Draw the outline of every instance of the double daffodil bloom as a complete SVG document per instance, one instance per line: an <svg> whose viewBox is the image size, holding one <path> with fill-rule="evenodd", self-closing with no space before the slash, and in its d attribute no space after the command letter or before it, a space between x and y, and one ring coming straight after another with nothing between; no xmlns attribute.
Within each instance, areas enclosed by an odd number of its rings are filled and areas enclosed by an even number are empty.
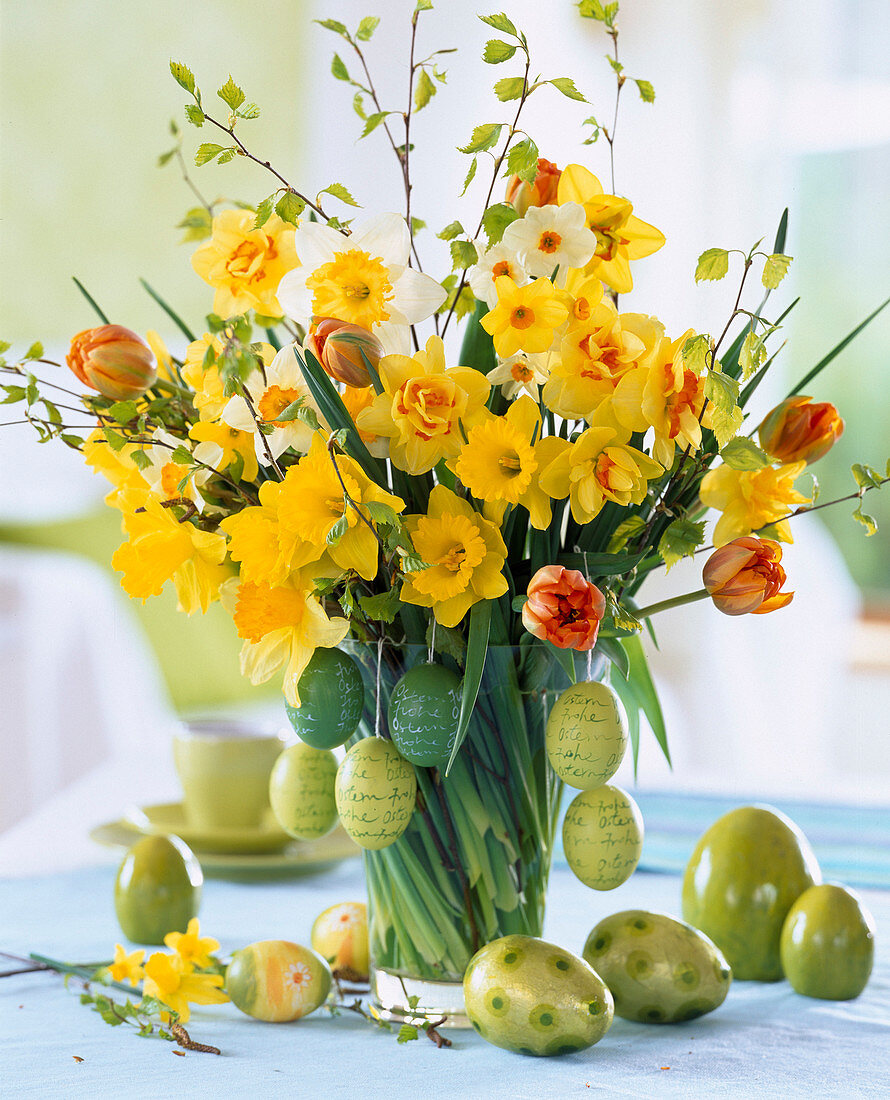
<svg viewBox="0 0 890 1100"><path fill-rule="evenodd" d="M290 571L289 562L279 543L278 503L282 483L267 480L259 488L260 505L247 507L223 519L219 525L229 537L228 552L232 560L240 564L240 576L243 581L274 586L284 582Z"/></svg>
<svg viewBox="0 0 890 1100"><path fill-rule="evenodd" d="M774 525L774 536L779 542L793 542L790 525L785 517L799 504L810 502L811 498L794 489L794 480L804 469L807 463L800 461L791 464L754 470L739 471L724 465L708 471L701 482L700 499L705 506L715 508L723 513L716 525L713 536L714 545L720 547L739 537L743 537L770 525Z"/></svg>
<svg viewBox="0 0 890 1100"><path fill-rule="evenodd" d="M438 623L447 627L457 626L472 605L483 599L494 599L504 594L509 586L502 572L507 553L506 546L495 524L485 519L465 501L443 485L437 485L430 495L427 515L406 516L405 523L417 553L429 568L406 572L400 598L405 602L431 608Z"/></svg>
<svg viewBox="0 0 890 1100"><path fill-rule="evenodd" d="M190 1003L205 1004L217 1004L229 1002L229 996L220 989L224 983L223 976L218 974L198 974L177 955L168 955L161 952L151 954L145 966L144 995L154 997L178 1014L179 1022L186 1023L190 1016Z"/></svg>
<svg viewBox="0 0 890 1100"><path fill-rule="evenodd" d="M660 249L665 243L664 235L656 228L633 215L633 206L629 201L603 192L601 182L587 169L575 163L563 169L558 186L558 204L576 202L584 208L587 225L597 237L597 249L585 270L600 279L617 293L627 293L634 287L629 261L645 257Z"/></svg>
<svg viewBox="0 0 890 1100"><path fill-rule="evenodd" d="M611 427L592 427L583 432L574 444L561 439L558 455L540 475L541 488L552 497L560 499L569 497L573 519L582 524L592 521L609 500L624 506L642 503L648 490L648 481L664 473L662 466L639 450L626 444L630 434Z"/></svg>

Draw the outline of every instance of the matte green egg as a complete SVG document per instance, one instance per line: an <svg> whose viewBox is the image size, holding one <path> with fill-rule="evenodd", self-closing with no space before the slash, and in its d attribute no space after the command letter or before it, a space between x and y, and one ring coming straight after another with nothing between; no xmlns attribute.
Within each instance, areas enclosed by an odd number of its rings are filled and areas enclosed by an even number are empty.
<svg viewBox="0 0 890 1100"><path fill-rule="evenodd" d="M874 955L875 921L855 892L837 884L813 885L797 899L789 911L782 929L780 945L782 967L794 990L809 997L833 1000L847 1000L855 998L864 990L871 973Z"/></svg>
<svg viewBox="0 0 890 1100"><path fill-rule="evenodd" d="M286 703L285 708L293 729L306 744L318 749L330 749L343 744L355 733L362 715L364 703L364 687L360 670L354 659L341 649L318 647L300 677L298 687L301 704L298 709Z"/></svg>
<svg viewBox="0 0 890 1100"><path fill-rule="evenodd" d="M596 788L613 777L624 756L628 741L628 727L624 709L616 693L607 684L592 681L576 683L562 693L554 705L546 724L546 749L552 768L568 785L582 790Z"/></svg>
<svg viewBox="0 0 890 1100"><path fill-rule="evenodd" d="M495 940L478 951L469 962L463 982L466 1011L474 1029L490 1043L518 1053L537 1055L565 1054L584 1049L598 1042L608 1030L613 1018L613 1001L610 992L598 974L583 960L564 949L536 938L515 934Z"/></svg>
<svg viewBox="0 0 890 1100"><path fill-rule="evenodd" d="M582 791L567 808L563 824L563 847L568 865L579 879L591 888L604 891L614 889L628 879L638 864L642 850L644 828L642 816L634 800L621 788L607 784L591 790Z"/></svg>
<svg viewBox="0 0 890 1100"><path fill-rule="evenodd" d="M780 957L780 937L783 923L792 905L803 892L822 879L818 864L807 840L794 823L778 811L765 806L746 806L733 810L716 821L701 837L687 866L682 887L682 918L709 936L725 955L737 980L779 981L783 975Z"/></svg>
<svg viewBox="0 0 890 1100"><path fill-rule="evenodd" d="M724 1002L732 980L732 972L723 955L712 941L690 925L664 914L638 910L628 910L611 915L598 923L587 938L582 956L603 979L613 996L616 1015L642 1023L669 1023L689 1020L710 1012Z"/></svg>
<svg viewBox="0 0 890 1100"><path fill-rule="evenodd" d="M302 743L297 743L284 750L276 760L270 778L269 790L271 807L278 822L289 835L305 839L315 839L325 836L337 822L337 808L335 796L335 783L338 763L332 751L317 749Z"/></svg>
<svg viewBox="0 0 890 1100"><path fill-rule="evenodd" d="M415 805L417 784L413 767L401 757L391 741L370 736L359 741L350 748L337 770L335 790L337 808L345 830L363 848L377 850L394 843L402 834L410 821Z"/></svg>
<svg viewBox="0 0 890 1100"><path fill-rule="evenodd" d="M399 752L405 759L417 766L434 767L446 764L454 744L460 714L462 682L457 674L441 665L426 662L407 671L393 691L388 712L391 737Z"/></svg>
<svg viewBox="0 0 890 1100"><path fill-rule="evenodd" d="M142 838L127 851L115 879L114 901L117 918L124 935L132 942L156 945L163 944L165 935L171 931L186 932L189 920L197 916L200 903L203 875L200 865L190 848L177 836L152 835Z"/></svg>

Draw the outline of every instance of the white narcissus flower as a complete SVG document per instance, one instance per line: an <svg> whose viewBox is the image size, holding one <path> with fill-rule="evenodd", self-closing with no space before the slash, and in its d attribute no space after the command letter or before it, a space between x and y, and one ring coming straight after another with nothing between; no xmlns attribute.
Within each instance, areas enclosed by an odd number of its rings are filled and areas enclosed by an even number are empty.
<svg viewBox="0 0 890 1100"><path fill-rule="evenodd" d="M204 501L194 485L196 471L188 464L179 464L173 458L174 452L181 447L190 450L188 443L163 430L155 433L152 437L152 444L143 449L151 464L140 472L154 494L162 501L177 499L191 499L199 510L204 510Z"/></svg>
<svg viewBox="0 0 890 1100"><path fill-rule="evenodd" d="M273 426L272 433L263 436L244 397L239 395L232 396L222 411L221 420L235 429L254 433L257 457L262 464L268 464L263 439L276 459L289 447L303 454L308 452L313 432L312 428L302 420L277 421L276 417L299 398L318 415L319 411L304 380L293 345L287 344L279 351L265 372L255 370L244 384L259 420Z"/></svg>
<svg viewBox="0 0 890 1100"><path fill-rule="evenodd" d="M570 202L559 205L530 207L525 216L510 224L504 232L503 245L513 249L530 275L538 277L549 277L558 265L559 269L558 283L562 285L569 268L583 268L593 256L597 246L596 235L587 227L584 209L579 204Z"/></svg>
<svg viewBox="0 0 890 1100"><path fill-rule="evenodd" d="M539 394L538 388L549 379L549 369L548 365L549 353L525 353L520 351L508 358L499 360L499 365L486 376L493 385L500 385L504 396L510 400L523 390L537 401Z"/></svg>
<svg viewBox="0 0 890 1100"><path fill-rule="evenodd" d="M468 272L468 282L476 298L485 302L491 309L495 307L498 299L495 280L502 275L510 276L517 285L524 285L530 281L529 276L520 261L517 251L507 245L503 241L480 253L477 263Z"/></svg>
<svg viewBox="0 0 890 1100"><path fill-rule="evenodd" d="M407 327L431 316L445 302L446 290L432 278L409 267L410 237L404 218L396 213L378 215L355 224L349 236L320 223L305 221L297 228L294 241L301 265L287 273L278 285L277 296L287 316L308 327L311 317L331 317L362 326L382 340L388 329L400 328L407 337ZM397 344L407 346L405 339L396 339Z"/></svg>

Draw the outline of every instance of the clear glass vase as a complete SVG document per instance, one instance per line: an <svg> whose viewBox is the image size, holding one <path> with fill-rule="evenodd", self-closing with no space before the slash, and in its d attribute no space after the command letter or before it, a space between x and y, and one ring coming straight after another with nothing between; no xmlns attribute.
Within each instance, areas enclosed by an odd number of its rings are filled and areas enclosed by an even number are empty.
<svg viewBox="0 0 890 1100"><path fill-rule="evenodd" d="M566 672L542 644L489 647L478 697L465 740L446 779L443 769L417 767L417 806L406 832L390 847L364 853L369 907L372 994L383 1017L396 1020L449 1018L444 1026L466 1026L461 983L467 963L480 946L507 934L540 935L563 784L548 765L544 742L545 725L551 705L569 683ZM390 694L406 670L429 659L426 646L382 646L378 672L378 646L349 647L361 666L366 686L366 711L357 737L374 735L377 718L375 707L379 685L381 734L388 736L386 719ZM435 660L451 663L437 652Z"/></svg>

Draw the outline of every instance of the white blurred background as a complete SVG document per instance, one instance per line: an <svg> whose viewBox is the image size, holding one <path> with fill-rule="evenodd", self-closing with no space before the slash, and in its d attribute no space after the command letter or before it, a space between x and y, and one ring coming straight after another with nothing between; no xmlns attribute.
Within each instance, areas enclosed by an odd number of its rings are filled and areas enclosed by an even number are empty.
<svg viewBox="0 0 890 1100"><path fill-rule="evenodd" d="M230 72L264 113L243 126L243 141L309 194L340 180L369 213L403 207L399 174L381 128L362 142L349 86L329 76L332 52L358 71L349 47L310 20L335 17L354 28L364 14L384 17L366 52L384 109L404 105L411 0L344 0L113 4L108 0L13 0L0 9L3 139L0 175L5 262L0 273L0 336L21 351L37 338L61 356L71 335L96 321L69 278L78 275L111 318L139 331L154 328L177 350L185 341L137 283L144 276L199 332L212 295L193 273L178 224L194 201L174 161L159 170L156 158L174 144L168 120L181 121L184 95L168 74L170 58L189 64L209 103ZM734 282L694 285L696 256L710 246L747 249L761 237L771 244L782 210L789 205L791 272L774 300L781 306L802 295L784 330L789 346L753 414L758 417L890 292L888 273L890 141L890 8L881 0L745 0L719 5L707 0L622 0L619 53L629 75L652 81L657 102L644 105L629 84L622 95L616 145L616 189L667 236L666 248L635 266L635 288L622 307L659 315L672 333L721 330L733 302ZM175 795L168 741L177 713L249 707L277 722L277 700L240 682L231 628L217 607L202 623L176 616L169 593L143 608L127 604L107 563L119 535L101 504L103 488L65 449L37 446L26 430L3 428L0 437L0 826L32 838L89 801L94 822L117 814L127 801ZM883 803L890 801L890 633L890 491L866 505L885 527L870 540L850 518L851 505L799 521L785 560L796 601L779 614L730 621L703 603L662 618L653 664L663 696L675 766L669 773L653 740L644 740L639 778L642 786ZM475 226L489 177L484 160L465 200L457 199L469 160L455 151L475 125L508 117L489 89L517 65L485 66L478 58L491 30L475 19L476 2L443 0L421 17L419 56L459 44L439 61L449 78L413 125L413 212L429 224L418 239L426 271L447 274L447 247L433 235L456 217ZM599 24L579 18L574 3L511 0L507 11L529 37L535 73L573 77L591 104L575 104L548 87L534 94L523 123L549 160L584 163L608 184L608 146L580 146L585 117L611 118L615 83L603 57L609 44ZM884 470L890 437L886 366L890 309L819 378L813 397L836 402L847 422L846 436L818 469L825 499L851 491L850 462L864 460ZM260 201L275 181L239 159L189 172L206 197ZM650 587L651 599L699 587L697 568L686 562ZM212 136L182 124L184 156Z"/></svg>

